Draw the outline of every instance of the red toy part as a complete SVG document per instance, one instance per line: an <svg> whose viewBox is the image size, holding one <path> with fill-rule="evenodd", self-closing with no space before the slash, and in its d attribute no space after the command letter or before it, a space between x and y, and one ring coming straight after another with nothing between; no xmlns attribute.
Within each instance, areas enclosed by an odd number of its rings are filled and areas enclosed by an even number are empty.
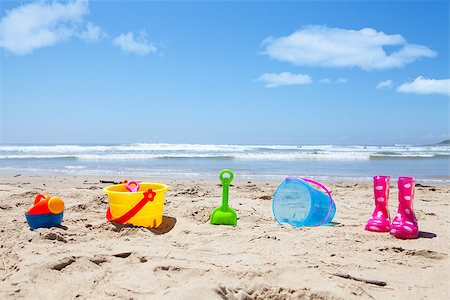
<svg viewBox="0 0 450 300"><path fill-rule="evenodd" d="M35 202L34 206L30 208L27 212L29 214L37 215L38 214L58 214L63 211L64 207L64 203L62 199L58 197L54 197L50 198L51 197L47 194L40 194L35 197Z"/></svg>
<svg viewBox="0 0 450 300"><path fill-rule="evenodd" d="M41 200L28 210L27 213L30 214L36 215L39 214L50 214L51 212L48 207L48 201L50 200L44 199L46 200Z"/></svg>
<svg viewBox="0 0 450 300"><path fill-rule="evenodd" d="M143 193L144 197L129 211L120 217L119 218L113 219L109 207L106 213L106 217L108 221L111 221L117 223L124 224L130 219L138 213L147 203L148 202L152 202L157 194L152 189L148 189L147 191Z"/></svg>
<svg viewBox="0 0 450 300"><path fill-rule="evenodd" d="M39 194L35 197L34 204L36 204L42 200L47 200L47 201L50 199L50 195L46 194Z"/></svg>

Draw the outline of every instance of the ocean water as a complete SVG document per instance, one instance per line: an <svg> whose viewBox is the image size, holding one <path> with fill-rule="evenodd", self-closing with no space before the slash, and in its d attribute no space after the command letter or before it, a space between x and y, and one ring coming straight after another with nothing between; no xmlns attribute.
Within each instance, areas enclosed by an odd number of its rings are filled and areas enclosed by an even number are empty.
<svg viewBox="0 0 450 300"><path fill-rule="evenodd" d="M234 170L236 178L247 179L283 179L287 177L309 177L318 179L335 181L344 180L367 181L374 175L413 176L424 182L450 183L450 145L446 144L426 146L398 145L390 146L366 146L310 145L306 146L286 145L212 145L190 144L142 144L101 145L0 145L0 173L16 174L20 173L37 174L93 175L104 176L118 176L124 179L136 177L159 178L216 178L221 169L228 168Z"/></svg>

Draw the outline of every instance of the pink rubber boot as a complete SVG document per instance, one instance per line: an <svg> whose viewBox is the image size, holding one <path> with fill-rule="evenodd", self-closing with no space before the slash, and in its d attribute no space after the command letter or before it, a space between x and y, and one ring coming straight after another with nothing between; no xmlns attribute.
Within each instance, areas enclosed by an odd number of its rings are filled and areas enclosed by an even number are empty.
<svg viewBox="0 0 450 300"><path fill-rule="evenodd" d="M389 192L389 188L390 176L373 176L374 184L375 209L372 215L369 219L365 227L366 230L376 232L389 232L390 228L390 218L388 208Z"/></svg>
<svg viewBox="0 0 450 300"><path fill-rule="evenodd" d="M415 177L399 177L398 181L399 197L398 195L399 201L398 211L392 222L391 227L390 234L397 238L404 239L414 239L418 238L419 232L417 221L413 208L414 193L415 181Z"/></svg>

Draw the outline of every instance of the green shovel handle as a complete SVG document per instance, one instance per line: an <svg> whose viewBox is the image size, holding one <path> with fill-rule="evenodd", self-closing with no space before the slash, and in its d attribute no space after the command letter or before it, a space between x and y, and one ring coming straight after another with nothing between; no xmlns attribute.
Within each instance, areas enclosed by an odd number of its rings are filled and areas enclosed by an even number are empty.
<svg viewBox="0 0 450 300"><path fill-rule="evenodd" d="M230 185L233 179L234 175L232 171L228 169L223 169L225 170L222 170L219 176L220 179L223 185ZM224 177L225 174L227 174L230 176L228 177Z"/></svg>
<svg viewBox="0 0 450 300"><path fill-rule="evenodd" d="M222 170L219 176L220 180L221 180L223 189L222 198L222 206L227 207L228 207L229 187L232 181L234 176L232 171L228 169L223 169L225 170ZM224 177L225 174L228 174L228 177Z"/></svg>

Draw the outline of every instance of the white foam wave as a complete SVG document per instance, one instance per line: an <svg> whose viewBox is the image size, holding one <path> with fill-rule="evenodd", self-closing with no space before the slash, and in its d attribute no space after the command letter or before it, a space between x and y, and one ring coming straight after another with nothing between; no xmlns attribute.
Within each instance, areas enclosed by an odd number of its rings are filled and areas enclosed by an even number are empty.
<svg viewBox="0 0 450 300"><path fill-rule="evenodd" d="M77 156L71 155L65 155L45 154L35 154L23 155L18 154L14 155L0 155L0 160L13 159L75 159L76 157Z"/></svg>
<svg viewBox="0 0 450 300"><path fill-rule="evenodd" d="M321 153L317 154L307 153L238 153L218 155L214 154L197 154L193 153L187 154L161 154L157 155L147 154L125 154L103 155L80 155L76 157L81 160L145 160L152 159L175 158L209 158L224 159L247 160L277 160L281 161L290 160L366 160L370 159L370 156L365 154L356 154L349 155L346 153Z"/></svg>
<svg viewBox="0 0 450 300"><path fill-rule="evenodd" d="M374 153L376 154L372 154L371 157L376 158L431 158L436 156L436 154L424 153L405 153L385 154L380 154ZM443 154L443 156L447 156L445 155Z"/></svg>
<svg viewBox="0 0 450 300"><path fill-rule="evenodd" d="M450 151L450 146L364 146L358 145L350 146L328 145L304 145L300 146L292 145L242 145L220 144L178 144L156 143L151 144L141 143L135 144L111 145L15 145L0 145L0 152L18 152L25 153L29 152L58 153L76 153L97 152L158 151L181 151L204 152L237 152L263 150L331 150L339 152L365 152L388 151L412 151L417 152L440 151Z"/></svg>
<svg viewBox="0 0 450 300"><path fill-rule="evenodd" d="M75 166L68 165L63 167L66 169L73 170L79 170L86 169L86 167L84 166L75 165Z"/></svg>
<svg viewBox="0 0 450 300"><path fill-rule="evenodd" d="M111 150L111 146L93 146L71 145L63 145L41 146L24 146L8 145L0 146L0 152L8 152L31 153L76 153L97 151L98 152Z"/></svg>
<svg viewBox="0 0 450 300"><path fill-rule="evenodd" d="M178 158L204 158L231 159L234 157L227 155L208 154L186 153L187 154L179 153L157 154L143 154L129 153L127 154L113 154L95 155L91 154L81 155L76 155L77 159L82 160L114 160L118 161L123 160L143 160L171 158L175 159Z"/></svg>
<svg viewBox="0 0 450 300"><path fill-rule="evenodd" d="M181 151L204 152L227 152L231 151L236 152L248 151L261 149L276 150L296 150L298 146L271 145L225 145L203 144L169 144L161 143L151 144L140 143L136 144L112 145L111 146L85 145L47 145L43 146L27 145L0 145L0 152L18 152L25 153L29 152L60 153L79 153L102 152L119 152L128 151L132 152L141 151Z"/></svg>
<svg viewBox="0 0 450 300"><path fill-rule="evenodd" d="M163 159L187 159L191 158L202 159L224 159L247 160L273 160L277 161L296 160L366 160L371 159L369 155L363 153L359 154L338 153L328 152L322 153L237 153L215 154L193 153L178 153L156 154L139 154L135 153L119 154L80 154L72 156L56 155L0 155L0 159L66 159L112 161L140 160Z"/></svg>
<svg viewBox="0 0 450 300"><path fill-rule="evenodd" d="M373 158L429 158L439 156L450 156L450 146L357 146L315 145L298 146L280 145L224 145L202 144L142 144L104 145L39 145L0 145L0 159L68 159L91 160L141 160L171 158L207 158L249 160L367 160Z"/></svg>
<svg viewBox="0 0 450 300"><path fill-rule="evenodd" d="M277 160L281 161L290 160L366 160L370 159L370 155L363 153L351 153L351 154L343 152L332 152L324 151L326 152L312 153L305 152L289 153L253 153L237 154L234 156L236 159L249 160Z"/></svg>

